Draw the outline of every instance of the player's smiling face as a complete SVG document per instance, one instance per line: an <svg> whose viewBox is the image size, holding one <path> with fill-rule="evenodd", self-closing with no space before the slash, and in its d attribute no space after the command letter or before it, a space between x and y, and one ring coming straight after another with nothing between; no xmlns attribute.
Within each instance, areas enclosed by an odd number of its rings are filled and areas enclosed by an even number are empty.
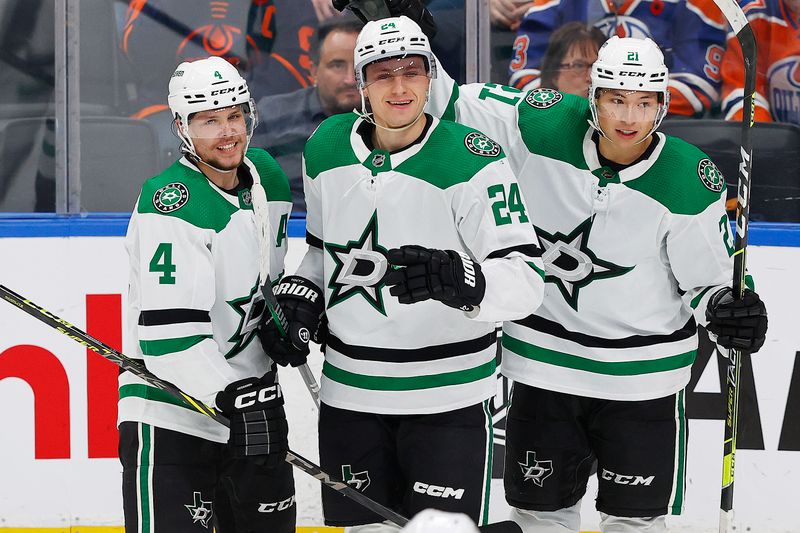
<svg viewBox="0 0 800 533"><path fill-rule="evenodd" d="M425 59L421 56L409 56L379 61L369 64L365 70L365 96L369 101L377 124L394 128L408 125L418 117L424 108L429 87L430 79L425 67Z"/></svg>
<svg viewBox="0 0 800 533"><path fill-rule="evenodd" d="M189 134L195 147L195 151L202 161L221 170L232 170L236 168L242 163L247 142L247 121L241 105L228 108L199 112L191 116L189 123Z"/></svg>
<svg viewBox="0 0 800 533"><path fill-rule="evenodd" d="M620 149L628 148L633 149L638 145L649 135L659 108L658 94L654 92L634 91L626 91L611 89L602 89L597 99L597 103L599 124L608 139L614 143Z"/></svg>

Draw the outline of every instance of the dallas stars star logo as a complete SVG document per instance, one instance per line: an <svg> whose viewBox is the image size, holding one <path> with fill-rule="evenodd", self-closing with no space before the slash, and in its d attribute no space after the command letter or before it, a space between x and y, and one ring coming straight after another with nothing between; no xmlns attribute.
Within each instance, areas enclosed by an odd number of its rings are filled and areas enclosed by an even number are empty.
<svg viewBox="0 0 800 533"><path fill-rule="evenodd" d="M536 453L533 451L526 451L526 462L518 462L524 477L523 482L530 480L539 487L543 487L543 482L553 473L552 460L540 461L536 460Z"/></svg>
<svg viewBox="0 0 800 533"><path fill-rule="evenodd" d="M240 321L236 331L227 341L235 344L225 355L226 358L231 358L240 352L251 342L255 335L265 309L265 302L257 282L247 296L231 300L227 302L240 317Z"/></svg>
<svg viewBox="0 0 800 533"><path fill-rule="evenodd" d="M360 238L343 245L331 243L325 243L325 248L334 260L335 268L329 280L328 287L332 289L328 304L329 308L355 295L360 295L381 314L386 315L382 294L384 284L381 280L389 267L386 257L387 250L378 244L377 210L372 215Z"/></svg>
<svg viewBox="0 0 800 533"><path fill-rule="evenodd" d="M545 281L556 284L562 295L570 306L577 311L578 307L578 300L580 289L599 279L604 279L620 276L625 274L635 267L620 266L598 258L588 246L589 237L594 217L589 217L567 236L559 232L552 235L536 226L536 231L544 248L544 252L542 257L546 272Z"/></svg>
<svg viewBox="0 0 800 533"><path fill-rule="evenodd" d="M183 505L189 510L193 523L200 522L204 528L208 528L209 523L213 515L212 506L212 501L203 501L200 492L193 492L194 501L192 505L187 504Z"/></svg>

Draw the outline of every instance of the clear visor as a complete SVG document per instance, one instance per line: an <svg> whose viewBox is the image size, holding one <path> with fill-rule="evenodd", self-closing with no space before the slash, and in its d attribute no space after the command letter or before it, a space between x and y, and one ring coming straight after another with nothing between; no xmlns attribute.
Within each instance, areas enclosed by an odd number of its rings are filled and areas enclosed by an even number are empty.
<svg viewBox="0 0 800 533"><path fill-rule="evenodd" d="M387 59L372 63L366 66L364 70L365 78L365 87L373 86L380 87L388 87L394 84L397 79L401 80L405 83L410 84L427 84L430 79L430 74L427 68L427 63L424 57L420 56L410 56L404 57L400 57Z"/></svg>
<svg viewBox="0 0 800 533"><path fill-rule="evenodd" d="M638 98L636 90L626 94L625 98L617 94L602 94L597 97L597 108L599 117L631 123L638 122L653 122L663 107L663 103L659 102L657 98L649 98L643 101Z"/></svg>
<svg viewBox="0 0 800 533"><path fill-rule="evenodd" d="M189 137L197 139L220 139L228 137L250 137L257 123L254 114L250 112L248 105L243 104L225 108L195 113L189 120L188 129Z"/></svg>

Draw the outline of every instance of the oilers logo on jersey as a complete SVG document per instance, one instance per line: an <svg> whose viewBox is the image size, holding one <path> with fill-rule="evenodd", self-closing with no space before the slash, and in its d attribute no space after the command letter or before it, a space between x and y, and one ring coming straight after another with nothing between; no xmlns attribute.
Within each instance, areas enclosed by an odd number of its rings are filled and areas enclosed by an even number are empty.
<svg viewBox="0 0 800 533"><path fill-rule="evenodd" d="M616 35L622 38L629 37L642 39L647 38L652 38L652 32L644 21L632 16L622 15L618 15L614 18L608 18L600 20L596 25L604 34L609 36Z"/></svg>
<svg viewBox="0 0 800 533"><path fill-rule="evenodd" d="M325 243L325 248L334 260L335 267L328 282L328 287L332 289L327 305L329 308L353 296L360 294L381 314L386 315L382 292L384 285L381 281L388 269L387 250L378 244L377 209L372 215L360 238L343 245L332 243Z"/></svg>
<svg viewBox="0 0 800 533"><path fill-rule="evenodd" d="M554 283L570 306L577 311L580 289L599 279L621 276L635 268L622 266L601 259L587 246L594 218L587 219L567 235L558 232L551 234L536 226L536 231L545 250L542 257L545 265L545 282Z"/></svg>
<svg viewBox="0 0 800 533"><path fill-rule="evenodd" d="M769 95L772 108L772 113L776 121L800 124L800 56L794 55L781 60L770 66L767 76L771 94Z"/></svg>

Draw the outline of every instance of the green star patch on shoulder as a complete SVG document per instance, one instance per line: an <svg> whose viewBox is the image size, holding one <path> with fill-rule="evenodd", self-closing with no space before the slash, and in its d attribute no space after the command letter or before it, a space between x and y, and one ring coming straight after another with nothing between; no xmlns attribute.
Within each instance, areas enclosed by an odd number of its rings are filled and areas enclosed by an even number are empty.
<svg viewBox="0 0 800 533"><path fill-rule="evenodd" d="M725 185L725 181L723 175L713 162L707 158L703 158L698 164L697 171L699 177L706 188L713 192L721 192Z"/></svg>
<svg viewBox="0 0 800 533"><path fill-rule="evenodd" d="M173 182L158 189L153 196L153 203L156 209L163 213L170 213L179 209L188 202L189 196L188 188L184 184L177 182Z"/></svg>
<svg viewBox="0 0 800 533"><path fill-rule="evenodd" d="M540 109L548 108L558 103L563 99L563 95L559 92L555 90L544 88L538 88L529 92L525 99L526 103L535 108Z"/></svg>
<svg viewBox="0 0 800 533"><path fill-rule="evenodd" d="M499 145L484 134L477 132L471 132L465 137L464 142L467 149L474 154L487 157L495 157L500 154L501 149Z"/></svg>

